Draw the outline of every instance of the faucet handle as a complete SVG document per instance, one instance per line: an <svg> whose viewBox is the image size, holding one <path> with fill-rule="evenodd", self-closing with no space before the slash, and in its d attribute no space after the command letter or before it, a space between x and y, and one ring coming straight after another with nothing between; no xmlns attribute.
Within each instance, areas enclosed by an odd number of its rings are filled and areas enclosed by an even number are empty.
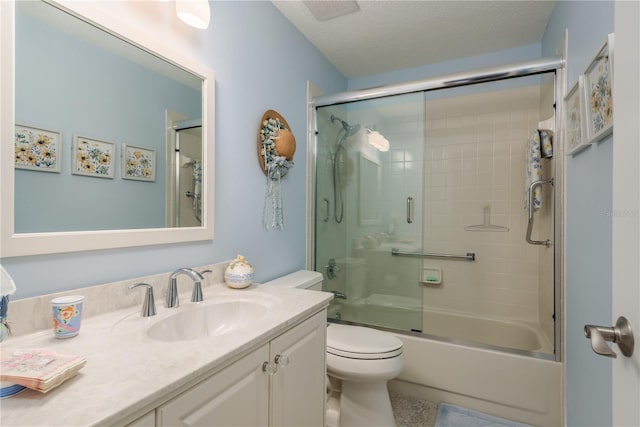
<svg viewBox="0 0 640 427"><path fill-rule="evenodd" d="M200 280L194 280L194 286L192 292L191 298L191 302L203 302L203 295L201 283L204 279L203 275L206 273L211 273L212 271L207 269L200 272L196 270L192 270L199 279Z"/></svg>
<svg viewBox="0 0 640 427"><path fill-rule="evenodd" d="M202 291L201 282L200 281L196 281L195 283L194 281L194 286L192 291L191 302L202 302L203 300L203 295Z"/></svg>
<svg viewBox="0 0 640 427"><path fill-rule="evenodd" d="M129 289L131 289L142 286L146 288L145 298L144 298L142 307L141 316L146 317L150 317L156 315L155 300L154 302L153 288L151 285L144 283L139 283L129 286Z"/></svg>

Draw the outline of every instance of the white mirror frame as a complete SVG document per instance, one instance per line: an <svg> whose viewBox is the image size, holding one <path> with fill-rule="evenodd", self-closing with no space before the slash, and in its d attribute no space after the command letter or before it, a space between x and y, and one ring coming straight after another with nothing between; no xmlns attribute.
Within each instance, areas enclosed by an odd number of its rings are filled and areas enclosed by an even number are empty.
<svg viewBox="0 0 640 427"><path fill-rule="evenodd" d="M15 6L14 1L0 1L0 62L0 198L1 202L0 211L1 236L0 241L0 257L7 257L118 248L193 241L212 240L214 235L214 94L215 83L213 70L202 64L174 52L161 42L137 30L116 17L107 15L90 2L57 1L54 5L104 30L180 67L202 79L203 104L202 109L203 157L206 161L203 170L203 194L206 194L204 211L202 227L87 231L74 232L14 233L14 152L13 148L15 116Z"/></svg>

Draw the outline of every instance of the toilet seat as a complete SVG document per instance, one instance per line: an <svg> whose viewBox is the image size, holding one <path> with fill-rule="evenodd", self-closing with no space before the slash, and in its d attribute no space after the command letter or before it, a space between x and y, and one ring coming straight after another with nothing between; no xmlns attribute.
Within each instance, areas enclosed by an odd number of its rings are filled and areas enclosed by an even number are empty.
<svg viewBox="0 0 640 427"><path fill-rule="evenodd" d="M327 352L336 356L353 359L368 360L386 359L396 357L402 354L402 341L390 334L386 333L370 328L346 325L332 324L327 329Z"/></svg>

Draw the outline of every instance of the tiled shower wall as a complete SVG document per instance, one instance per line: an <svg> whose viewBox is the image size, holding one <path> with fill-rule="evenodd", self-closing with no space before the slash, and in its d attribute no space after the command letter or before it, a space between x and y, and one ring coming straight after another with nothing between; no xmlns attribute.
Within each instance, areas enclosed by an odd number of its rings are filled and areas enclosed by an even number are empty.
<svg viewBox="0 0 640 427"><path fill-rule="evenodd" d="M476 261L425 259L423 267L438 267L443 269L443 284L424 287L423 304L425 309L454 311L477 316L539 323L540 306L553 307L553 300L542 302L539 298L553 298L553 268L540 268L540 259L549 259L543 252L553 250L526 244L527 213L524 208L525 186L525 145L530 134L540 122L540 88L536 86L426 101L426 131L424 221L424 250L428 252L463 254L475 252ZM483 209L488 207L490 211L490 224L509 228L506 232L486 231L466 231L465 227L484 223ZM552 236L535 235L550 232L552 225L538 225L542 219L552 220L548 206L537 214L533 238L545 239ZM550 203L550 189L543 188L544 204ZM549 287L549 293L540 291L540 285ZM552 166L548 160L542 168Z"/></svg>

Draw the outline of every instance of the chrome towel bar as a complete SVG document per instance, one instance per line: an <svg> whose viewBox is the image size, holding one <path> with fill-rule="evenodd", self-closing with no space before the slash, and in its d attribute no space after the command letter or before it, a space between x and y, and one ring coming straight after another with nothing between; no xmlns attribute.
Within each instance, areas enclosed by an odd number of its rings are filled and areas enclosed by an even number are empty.
<svg viewBox="0 0 640 427"><path fill-rule="evenodd" d="M535 188L544 184L551 184L553 187L554 181L552 177L551 179L547 180L539 180L535 181L530 184L528 194L529 198L528 209L528 224L527 229L526 240L529 244L536 245L545 245L548 249L551 245L551 241L548 239L542 241L536 240L531 240L531 235L533 227L534 218L534 192Z"/></svg>
<svg viewBox="0 0 640 427"><path fill-rule="evenodd" d="M465 255L446 254L430 253L405 252L392 247L391 252L392 256L407 256L412 257L435 258L443 258L464 260L471 261L475 261L475 253L470 252Z"/></svg>

